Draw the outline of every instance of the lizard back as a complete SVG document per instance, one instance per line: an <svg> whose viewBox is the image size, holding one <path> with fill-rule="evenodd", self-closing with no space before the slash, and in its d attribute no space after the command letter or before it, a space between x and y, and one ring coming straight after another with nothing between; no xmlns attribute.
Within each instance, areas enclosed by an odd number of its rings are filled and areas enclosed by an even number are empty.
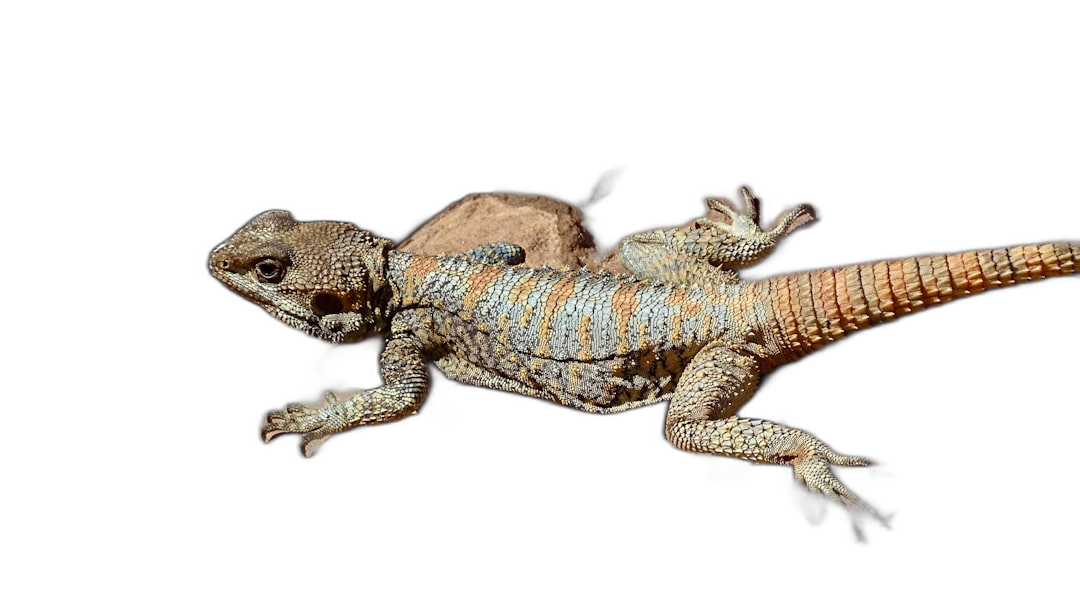
<svg viewBox="0 0 1080 608"><path fill-rule="evenodd" d="M747 326L747 315L734 312L741 300L742 285L713 284L674 286L588 270L561 271L479 263L456 256L432 257L393 252L387 265L390 283L401 286L399 296L401 308L421 311L446 340L436 364L455 380L544 397L589 411L616 411L669 398L685 365L703 345Z"/></svg>

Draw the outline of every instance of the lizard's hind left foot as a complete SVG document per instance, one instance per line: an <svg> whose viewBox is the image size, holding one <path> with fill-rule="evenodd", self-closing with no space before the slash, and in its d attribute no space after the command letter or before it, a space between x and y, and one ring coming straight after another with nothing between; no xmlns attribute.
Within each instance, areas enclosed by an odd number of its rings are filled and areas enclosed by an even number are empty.
<svg viewBox="0 0 1080 608"><path fill-rule="evenodd" d="M829 465L852 466L868 466L872 464L868 459L839 454L824 443L808 433L797 429L786 429L773 437L768 448L776 462L787 463L793 466L796 479L812 493L821 495L844 506L851 516L854 529L859 540L865 540L858 522L863 516L868 516L888 528L890 520L845 486L834 474Z"/></svg>

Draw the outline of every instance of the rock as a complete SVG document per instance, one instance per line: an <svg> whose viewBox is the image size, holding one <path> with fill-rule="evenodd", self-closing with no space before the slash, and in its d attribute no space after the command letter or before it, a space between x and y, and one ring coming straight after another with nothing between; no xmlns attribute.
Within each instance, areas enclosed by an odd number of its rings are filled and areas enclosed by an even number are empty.
<svg viewBox="0 0 1080 608"><path fill-rule="evenodd" d="M397 246L399 250L428 255L443 255L460 253L481 244L504 241L519 245L526 250L526 265L533 267L547 266L558 269L588 267L593 270L605 270L619 275L627 272L619 259L617 249L604 254L598 254L592 234L584 227L582 214L574 205L545 196L513 193L486 193L469 195L453 204L424 224ZM707 216L724 222L728 218L710 210ZM683 226L694 225L693 220Z"/></svg>

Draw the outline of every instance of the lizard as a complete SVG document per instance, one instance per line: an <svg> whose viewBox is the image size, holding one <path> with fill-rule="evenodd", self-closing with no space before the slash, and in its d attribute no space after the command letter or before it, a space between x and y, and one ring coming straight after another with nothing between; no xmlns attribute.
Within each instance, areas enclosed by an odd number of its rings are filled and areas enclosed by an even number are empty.
<svg viewBox="0 0 1080 608"><path fill-rule="evenodd" d="M857 520L867 515L887 526L889 520L836 478L830 465L867 466L869 459L841 454L805 430L738 415L763 375L844 336L953 299L1006 285L1080 272L1080 242L1060 242L913 257L795 273L751 282L741 280L736 272L763 259L793 230L815 219L813 207L803 204L785 213L769 230L759 224L760 201L744 186L743 209L724 199L706 198L706 205L728 221L702 217L685 227L645 232L627 237L619 244L619 255L629 274L522 267L526 252L512 243L490 243L457 255L429 256L395 250L391 242L345 222L297 222L287 210L262 212L212 251L209 262L212 276L288 325L335 344L381 335L385 341L379 364L384 385L341 398L329 391L321 408L293 403L267 414L261 435L265 442L285 433L301 433L300 451L309 458L330 435L358 426L391 422L418 412L429 390L429 361L454 381L541 398L592 413L614 413L661 401L669 401L664 434L679 449L792 467L797 480L811 492L823 495L848 509L861 539Z"/></svg>

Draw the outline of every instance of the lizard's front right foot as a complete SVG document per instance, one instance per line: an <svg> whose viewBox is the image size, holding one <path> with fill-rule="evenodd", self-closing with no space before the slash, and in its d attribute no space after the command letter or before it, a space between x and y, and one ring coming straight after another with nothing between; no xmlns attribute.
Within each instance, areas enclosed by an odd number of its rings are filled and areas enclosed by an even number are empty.
<svg viewBox="0 0 1080 608"><path fill-rule="evenodd" d="M347 428L347 421L340 411L339 404L341 403L333 393L328 391L325 398L328 404L321 408L313 408L297 404L288 404L284 410L273 410L266 415L266 422L262 428L262 437L264 442L268 442L282 433L302 433L301 450L305 458L313 455L317 447L331 435Z"/></svg>

